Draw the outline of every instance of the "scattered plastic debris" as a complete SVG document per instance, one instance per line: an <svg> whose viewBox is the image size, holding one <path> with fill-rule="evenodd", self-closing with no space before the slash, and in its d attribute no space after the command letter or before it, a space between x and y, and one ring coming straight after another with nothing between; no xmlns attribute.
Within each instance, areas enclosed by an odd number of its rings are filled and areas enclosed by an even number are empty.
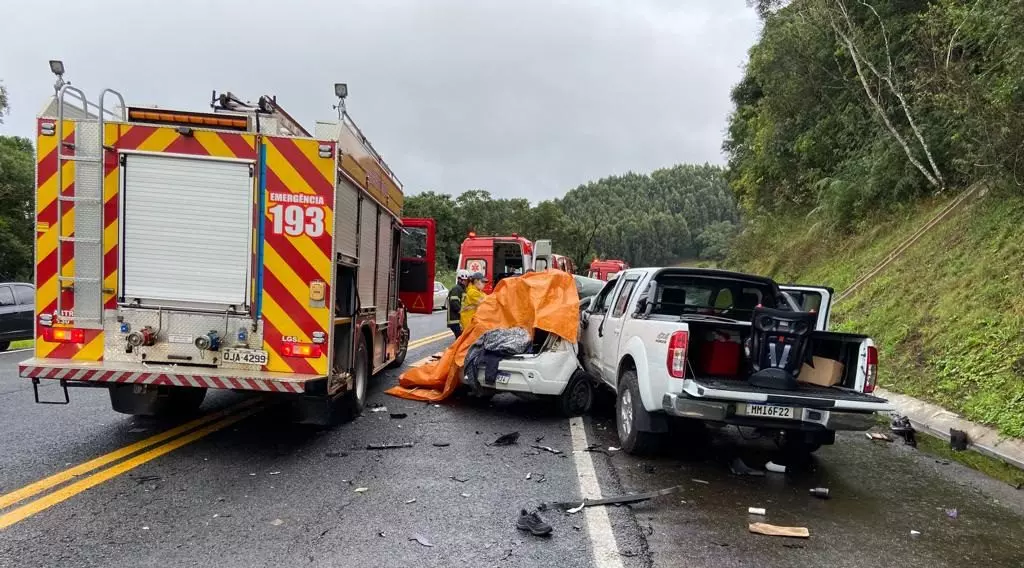
<svg viewBox="0 0 1024 568"><path fill-rule="evenodd" d="M465 483L467 482L471 479L467 477L465 478L453 475L448 477L450 478L448 479L461 483Z"/></svg>
<svg viewBox="0 0 1024 568"><path fill-rule="evenodd" d="M955 507L951 509L946 509L945 512L950 519L954 519L954 520L958 519L958 511Z"/></svg>
<svg viewBox="0 0 1024 568"><path fill-rule="evenodd" d="M406 505L415 503L418 500L415 498L413 498L406 501L405 502Z"/></svg>
<svg viewBox="0 0 1024 568"><path fill-rule="evenodd" d="M748 514L761 516L765 516L767 514L765 508L752 507L748 507Z"/></svg>
<svg viewBox="0 0 1024 568"><path fill-rule="evenodd" d="M507 446L517 444L520 436L520 433L518 431L505 434L499 437L489 444L491 446Z"/></svg>
<svg viewBox="0 0 1024 568"><path fill-rule="evenodd" d="M609 446L608 449L609 452L615 452L620 451L620 449L619 447Z"/></svg>
<svg viewBox="0 0 1024 568"><path fill-rule="evenodd" d="M579 506L571 508L566 510L566 513L570 514L574 514L579 512L580 511L586 506L586 502L584 500Z"/></svg>
<svg viewBox="0 0 1024 568"><path fill-rule="evenodd" d="M388 410L386 406L381 405L377 404L376 406L372 406L369 410L374 413L379 412L387 412Z"/></svg>
<svg viewBox="0 0 1024 568"><path fill-rule="evenodd" d="M903 438L905 444L917 448L916 433L908 417L904 416L895 416L891 422L890 429L894 434Z"/></svg>
<svg viewBox="0 0 1024 568"><path fill-rule="evenodd" d="M273 471L268 473L272 476L277 475L278 475L282 472L278 471Z"/></svg>
<svg viewBox="0 0 1024 568"><path fill-rule="evenodd" d="M691 478L691 481L701 484L708 485L711 483L705 480L695 478Z"/></svg>
<svg viewBox="0 0 1024 568"><path fill-rule="evenodd" d="M142 530L148 530L146 531L150 530L150 527L148 526L144 526L143 525Z"/></svg>
<svg viewBox="0 0 1024 568"><path fill-rule="evenodd" d="M798 544L794 544L786 543L788 544L783 544L783 547L793 549L804 549L805 547L804 545Z"/></svg>
<svg viewBox="0 0 1024 568"><path fill-rule="evenodd" d="M383 531L379 531L381 532L378 532L378 536L384 538L387 536L387 533Z"/></svg>
<svg viewBox="0 0 1024 568"><path fill-rule="evenodd" d="M284 524L284 520L277 518L279 519L276 519L272 520L270 524L274 526L280 526Z"/></svg>
<svg viewBox="0 0 1024 568"><path fill-rule="evenodd" d="M461 497L466 498L468 498L472 495L468 493L461 493Z"/></svg>
<svg viewBox="0 0 1024 568"><path fill-rule="evenodd" d="M542 435L536 438L535 439L534 443L539 444L545 437L546 436Z"/></svg>
<svg viewBox="0 0 1024 568"><path fill-rule="evenodd" d="M529 471L526 475L525 479L528 480L530 480L532 477L532 473L530 472Z"/></svg>
<svg viewBox="0 0 1024 568"><path fill-rule="evenodd" d="M830 495L829 489L824 487L817 487L809 490L809 495L822 499L829 499Z"/></svg>
<svg viewBox="0 0 1024 568"><path fill-rule="evenodd" d="M447 442L434 442L432 445L435 447L449 447L451 443Z"/></svg>
<svg viewBox="0 0 1024 568"><path fill-rule="evenodd" d="M890 442L893 440L889 436L883 433L875 432L867 432L865 434L868 439L874 441L881 441Z"/></svg>
<svg viewBox="0 0 1024 568"><path fill-rule="evenodd" d="M354 492L358 493L362 493L368 491L368 488L366 487L359 487L355 489Z"/></svg>
<svg viewBox="0 0 1024 568"><path fill-rule="evenodd" d="M424 547L433 547L434 545L427 538L422 535L418 533L414 533L408 540L414 540Z"/></svg>
<svg viewBox="0 0 1024 568"><path fill-rule="evenodd" d="M730 465L730 470L734 475L745 476L753 476L758 477L766 475L764 471L755 469L748 466L740 457L736 457Z"/></svg>
<svg viewBox="0 0 1024 568"><path fill-rule="evenodd" d="M407 418L407 413L390 413L389 416L393 419L402 419Z"/></svg>
<svg viewBox="0 0 1024 568"><path fill-rule="evenodd" d="M392 443L372 444L368 444L366 447L367 450L383 450L405 448L412 448L415 444L411 442L404 442L402 443Z"/></svg>
<svg viewBox="0 0 1024 568"><path fill-rule="evenodd" d="M530 446L536 449L545 451L558 455L563 453L559 450L557 450L547 446L535 445Z"/></svg>
<svg viewBox="0 0 1024 568"><path fill-rule="evenodd" d="M540 474L536 477L535 481L538 483L542 483L546 481L546 477L545 474Z"/></svg>
<svg viewBox="0 0 1024 568"><path fill-rule="evenodd" d="M602 453L606 455L610 455L610 451L606 450L597 444L591 444L584 449L584 451L589 452Z"/></svg>
<svg viewBox="0 0 1024 568"><path fill-rule="evenodd" d="M922 533L919 531L915 530L911 530L910 533L911 536L920 536Z"/></svg>
<svg viewBox="0 0 1024 568"><path fill-rule="evenodd" d="M964 431L950 428L950 446L953 451L965 451L968 449L969 439L968 434Z"/></svg>
<svg viewBox="0 0 1024 568"><path fill-rule="evenodd" d="M775 473L785 473L787 469L786 465L777 464L771 461L770 461L765 464L765 469L770 472Z"/></svg>
<svg viewBox="0 0 1024 568"><path fill-rule="evenodd" d="M804 527L790 527L773 525L765 523L750 523L747 529L752 533L760 534L768 536L777 536L799 538L810 538L810 533L808 529Z"/></svg>

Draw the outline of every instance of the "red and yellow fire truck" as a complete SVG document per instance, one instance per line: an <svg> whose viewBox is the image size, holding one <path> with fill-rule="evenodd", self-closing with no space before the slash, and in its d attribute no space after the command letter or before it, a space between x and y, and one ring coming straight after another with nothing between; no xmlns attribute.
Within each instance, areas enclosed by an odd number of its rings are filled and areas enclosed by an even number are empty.
<svg viewBox="0 0 1024 568"><path fill-rule="evenodd" d="M68 386L107 387L114 410L131 414L165 414L192 411L200 405L208 389L255 391L292 397L307 422L327 422L362 408L370 375L404 361L409 340L406 312L431 313L434 270L434 221L402 218L403 195L400 183L339 103L338 121L319 122L311 134L267 95L250 104L228 93L213 96L211 112L193 112L126 105L117 91L104 90L94 105L81 90L58 79L58 89L37 120L36 275L36 337L34 358L20 364L20 376L32 379L39 403L41 381L58 381L63 393L49 402L68 403ZM336 90L342 104L348 88L338 84Z"/></svg>

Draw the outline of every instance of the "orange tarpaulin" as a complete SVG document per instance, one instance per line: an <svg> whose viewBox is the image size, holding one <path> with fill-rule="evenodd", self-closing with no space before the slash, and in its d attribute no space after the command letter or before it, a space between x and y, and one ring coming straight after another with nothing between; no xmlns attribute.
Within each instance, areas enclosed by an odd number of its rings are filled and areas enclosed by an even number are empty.
<svg viewBox="0 0 1024 568"><path fill-rule="evenodd" d="M534 329L541 329L575 343L578 337L579 315L579 298L572 275L563 271L550 270L542 272L531 272L519 277L505 278L481 304L471 324L438 361L411 369L402 374L398 386L387 390L388 394L413 400L440 401L451 395L460 384L464 362L470 347L487 331L517 327L525 328L532 334Z"/></svg>

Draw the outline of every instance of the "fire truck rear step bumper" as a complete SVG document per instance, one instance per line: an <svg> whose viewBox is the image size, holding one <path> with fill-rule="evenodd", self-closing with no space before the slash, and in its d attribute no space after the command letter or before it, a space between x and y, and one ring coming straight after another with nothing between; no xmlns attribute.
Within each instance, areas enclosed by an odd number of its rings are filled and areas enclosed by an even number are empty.
<svg viewBox="0 0 1024 568"><path fill-rule="evenodd" d="M217 370L217 374L196 374L188 370L207 370L165 365L149 365L132 363L35 358L22 362L19 366L20 377L36 380L54 379L67 383L78 382L117 384L140 384L285 393L305 393L310 383L326 380L324 376L299 374L291 375L260 371L230 370Z"/></svg>

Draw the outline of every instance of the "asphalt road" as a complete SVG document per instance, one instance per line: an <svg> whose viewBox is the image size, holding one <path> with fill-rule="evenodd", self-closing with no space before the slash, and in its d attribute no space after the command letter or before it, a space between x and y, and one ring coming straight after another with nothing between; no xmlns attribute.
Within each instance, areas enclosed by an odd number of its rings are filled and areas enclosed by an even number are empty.
<svg viewBox="0 0 1024 568"><path fill-rule="evenodd" d="M776 456L766 440L743 440L733 432L718 432L708 446L674 438L672 450L650 460L617 453L572 452L573 445L618 446L608 405L584 420L586 441L547 405L503 395L486 405L455 402L438 406L392 398L381 391L398 381L398 370L376 377L369 402L387 406L388 412L368 412L351 423L325 430L294 425L276 408L268 408L141 464L118 460L110 463L134 465L74 495L61 494L109 464L0 509L0 521L27 505L32 513L0 530L0 567L61 566L556 566L801 566L1024 566L1024 494L955 464L943 464L899 444L871 443L861 435L844 436L798 472L755 478L730 475L727 462L738 454L754 467ZM30 384L16 377L16 363L29 353L0 354L0 505L19 488L177 426L113 413L104 390L75 389L69 406L35 405ZM536 538L513 528L519 508L579 499L591 463L604 496L680 485L679 493L633 506L596 508L584 514L543 513L556 529L551 539ZM746 525L757 520L809 528L810 540L750 535ZM413 340L442 331L443 315L412 319ZM204 404L205 413L234 408L243 395L213 392ZM512 430L522 434L518 445L492 448L485 443ZM445 347L447 339L412 350L409 363ZM367 443L413 442L412 448L368 452ZM807 495L808 487L829 486L832 498L823 502ZM749 505L769 510L764 520L746 515ZM562 455L531 449L537 439ZM418 534L430 547L409 539Z"/></svg>

